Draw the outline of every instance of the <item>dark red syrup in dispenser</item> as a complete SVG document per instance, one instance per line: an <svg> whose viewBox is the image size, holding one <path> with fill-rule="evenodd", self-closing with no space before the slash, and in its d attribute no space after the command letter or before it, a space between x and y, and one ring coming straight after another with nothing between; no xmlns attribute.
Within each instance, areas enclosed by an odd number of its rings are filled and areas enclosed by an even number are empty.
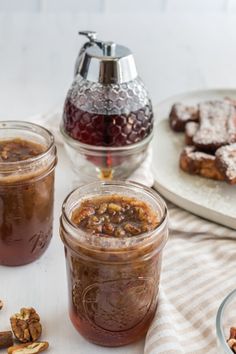
<svg viewBox="0 0 236 354"><path fill-rule="evenodd" d="M116 114L112 115L99 114L86 112L76 107L68 97L65 103L63 120L66 133L72 138L82 143L94 146L108 147L104 156L87 156L85 158L101 169L101 179L108 179L112 178L112 168L118 166L124 161L125 157L117 155L115 157L109 150L110 147L117 147L117 148L137 143L141 141L150 135L153 129L153 115L151 103L136 111L120 115Z"/></svg>
<svg viewBox="0 0 236 354"><path fill-rule="evenodd" d="M68 135L82 143L95 146L114 147L119 147L137 143L147 137L152 132L153 126L153 116L151 104L149 104L138 110L127 114L117 115L118 114L110 115L90 113L78 109L68 98L65 103L63 120L64 118L64 129Z"/></svg>

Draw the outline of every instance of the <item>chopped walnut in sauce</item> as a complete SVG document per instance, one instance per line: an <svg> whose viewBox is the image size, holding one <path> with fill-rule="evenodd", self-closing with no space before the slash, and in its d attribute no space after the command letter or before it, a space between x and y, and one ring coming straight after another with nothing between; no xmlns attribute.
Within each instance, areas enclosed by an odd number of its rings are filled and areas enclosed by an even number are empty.
<svg viewBox="0 0 236 354"><path fill-rule="evenodd" d="M84 200L77 209L74 210L71 218L73 223L81 229L92 234L110 237L116 237L118 238L135 236L155 229L159 223L158 216L147 203L132 197L114 194L109 196L96 197Z"/></svg>

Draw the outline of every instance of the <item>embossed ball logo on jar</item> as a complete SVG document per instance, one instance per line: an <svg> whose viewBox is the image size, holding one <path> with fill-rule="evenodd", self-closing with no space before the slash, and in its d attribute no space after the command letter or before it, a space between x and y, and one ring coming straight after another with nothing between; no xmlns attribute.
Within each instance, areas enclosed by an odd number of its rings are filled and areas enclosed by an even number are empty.
<svg viewBox="0 0 236 354"><path fill-rule="evenodd" d="M154 296L154 286L153 279L140 277L141 278L132 278L107 281L102 283L96 283L89 286L83 291L83 304L87 319L89 320L92 325L107 331L117 332L129 330L136 326L146 317Z"/></svg>

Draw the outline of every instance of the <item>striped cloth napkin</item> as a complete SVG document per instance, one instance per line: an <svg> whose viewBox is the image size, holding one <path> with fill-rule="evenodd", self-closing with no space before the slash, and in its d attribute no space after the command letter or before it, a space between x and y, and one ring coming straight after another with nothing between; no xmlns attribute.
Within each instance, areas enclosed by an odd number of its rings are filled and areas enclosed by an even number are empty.
<svg viewBox="0 0 236 354"><path fill-rule="evenodd" d="M216 340L215 321L217 310L224 297L236 286L235 278L236 274L236 258L235 247L236 231L207 221L191 214L171 204L168 204L170 219L170 236L164 254L159 304L156 315L146 337L144 354L214 354L218 353Z"/></svg>

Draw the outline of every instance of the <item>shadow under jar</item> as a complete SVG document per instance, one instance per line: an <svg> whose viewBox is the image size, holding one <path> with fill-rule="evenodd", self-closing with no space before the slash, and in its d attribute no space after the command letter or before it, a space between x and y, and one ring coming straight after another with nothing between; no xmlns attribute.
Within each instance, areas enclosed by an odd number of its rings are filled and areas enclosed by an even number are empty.
<svg viewBox="0 0 236 354"><path fill-rule="evenodd" d="M69 310L71 321L80 334L92 342L104 346L120 346L136 341L145 335L155 314L157 306L162 257L162 251L168 237L167 220L167 210L164 201L152 190L136 183L116 181L112 182L96 182L82 186L71 193L63 203L60 232L65 249L69 291ZM90 221L95 227L89 230ZM103 221L109 219L110 226ZM137 229L146 230L141 232ZM141 215L140 220L137 215Z"/></svg>
<svg viewBox="0 0 236 354"><path fill-rule="evenodd" d="M53 135L47 130L42 127L32 123L15 121L2 121L0 124L0 265L17 266L26 264L32 262L40 257L46 249L50 241L52 235L53 213L54 189L54 171L57 159Z"/></svg>

